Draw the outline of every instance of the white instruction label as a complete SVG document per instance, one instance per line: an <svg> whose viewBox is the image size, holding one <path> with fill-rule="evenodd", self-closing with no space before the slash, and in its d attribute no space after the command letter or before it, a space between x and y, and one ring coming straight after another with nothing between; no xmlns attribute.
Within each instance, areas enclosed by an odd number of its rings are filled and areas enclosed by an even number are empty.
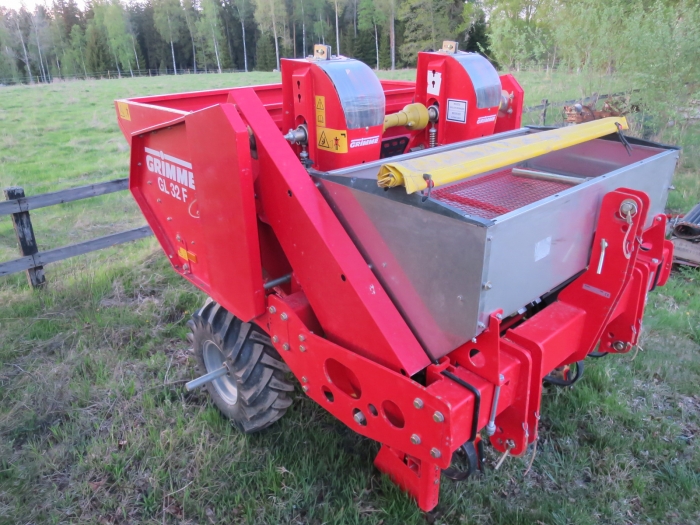
<svg viewBox="0 0 700 525"><path fill-rule="evenodd" d="M535 262L539 261L549 255L551 248L551 244L552 238L550 236L536 243L535 248Z"/></svg>
<svg viewBox="0 0 700 525"><path fill-rule="evenodd" d="M466 123L467 111L467 100L447 99L447 111L446 120L449 121L462 123Z"/></svg>
<svg viewBox="0 0 700 525"><path fill-rule="evenodd" d="M432 95L439 96L440 92L441 82L441 72L429 70L427 76L427 93Z"/></svg>

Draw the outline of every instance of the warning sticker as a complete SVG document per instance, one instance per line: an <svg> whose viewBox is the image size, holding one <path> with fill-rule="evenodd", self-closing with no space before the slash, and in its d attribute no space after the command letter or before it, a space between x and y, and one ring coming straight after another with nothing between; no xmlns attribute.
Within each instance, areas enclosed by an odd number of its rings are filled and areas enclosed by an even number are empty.
<svg viewBox="0 0 700 525"><path fill-rule="evenodd" d="M335 153L348 153L347 130L336 130L329 128L317 127L316 131L317 135L317 144L318 148Z"/></svg>
<svg viewBox="0 0 700 525"><path fill-rule="evenodd" d="M449 121L462 123L466 123L467 109L467 100L447 99L447 111L446 120Z"/></svg>
<svg viewBox="0 0 700 525"><path fill-rule="evenodd" d="M429 70L427 76L427 93L433 95L438 96L440 95L441 81L441 73L434 70Z"/></svg>
<svg viewBox="0 0 700 525"><path fill-rule="evenodd" d="M320 96L316 95L315 98L316 102L315 106L316 120L316 125L318 126L325 127L326 123L325 102L325 96Z"/></svg>
<svg viewBox="0 0 700 525"><path fill-rule="evenodd" d="M118 107L119 115L121 119L131 121L130 115L129 106L127 103L123 102L119 102L117 103Z"/></svg>

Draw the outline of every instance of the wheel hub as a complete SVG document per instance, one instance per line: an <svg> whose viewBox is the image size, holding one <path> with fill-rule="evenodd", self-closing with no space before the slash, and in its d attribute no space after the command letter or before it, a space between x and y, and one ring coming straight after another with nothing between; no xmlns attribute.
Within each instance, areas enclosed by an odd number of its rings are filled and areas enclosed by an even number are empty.
<svg viewBox="0 0 700 525"><path fill-rule="evenodd" d="M226 360L222 351L214 341L208 340L203 343L203 358L207 374L224 366ZM227 403L231 405L236 403L238 395L236 381L228 374L211 381L211 385L215 388L220 397Z"/></svg>

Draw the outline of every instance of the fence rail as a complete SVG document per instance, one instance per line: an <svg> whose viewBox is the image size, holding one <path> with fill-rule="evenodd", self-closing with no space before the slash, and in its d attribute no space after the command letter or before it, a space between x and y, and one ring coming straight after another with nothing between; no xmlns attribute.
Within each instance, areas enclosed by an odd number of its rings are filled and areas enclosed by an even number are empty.
<svg viewBox="0 0 700 525"><path fill-rule="evenodd" d="M128 178L123 178L106 182L83 186L32 196L25 196L23 188L16 187L6 188L4 192L6 200L0 203L0 216L11 215L21 257L10 261L0 263L0 277L25 270L31 287L39 287L45 284L44 266L48 264L152 235L150 226L145 226L104 236L84 242L39 252L29 212L31 210L103 195L128 189Z"/></svg>

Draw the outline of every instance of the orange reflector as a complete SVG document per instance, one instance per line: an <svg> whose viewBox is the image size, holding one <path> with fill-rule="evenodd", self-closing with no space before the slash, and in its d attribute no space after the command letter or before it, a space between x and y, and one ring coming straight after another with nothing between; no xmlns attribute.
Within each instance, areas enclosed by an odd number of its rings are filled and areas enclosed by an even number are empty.
<svg viewBox="0 0 700 525"><path fill-rule="evenodd" d="M186 250L183 246L178 249L178 255L183 259L190 261L194 263L197 263L197 255L192 252Z"/></svg>

